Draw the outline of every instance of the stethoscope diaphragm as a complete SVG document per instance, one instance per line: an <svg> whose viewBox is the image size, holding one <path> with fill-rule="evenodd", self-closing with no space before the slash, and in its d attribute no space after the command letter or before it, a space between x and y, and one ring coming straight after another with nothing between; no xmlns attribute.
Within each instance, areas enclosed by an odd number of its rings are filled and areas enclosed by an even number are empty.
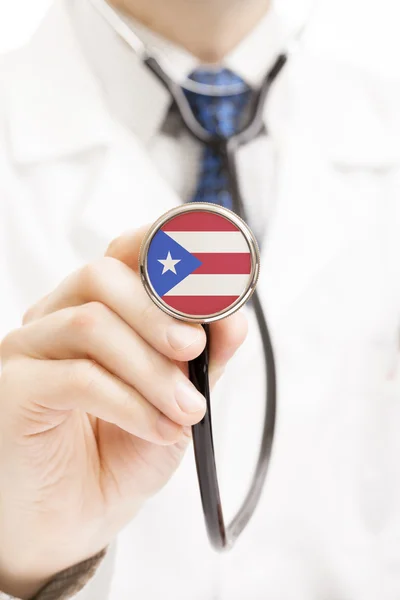
<svg viewBox="0 0 400 600"><path fill-rule="evenodd" d="M254 291L258 279L260 263L258 247L255 237L245 222L229 209L208 203L190 203L173 209L158 219L149 230L142 244L139 260L140 273L145 288L150 297L159 308L171 316L188 322L209 323L227 317L236 311L248 301Z"/></svg>

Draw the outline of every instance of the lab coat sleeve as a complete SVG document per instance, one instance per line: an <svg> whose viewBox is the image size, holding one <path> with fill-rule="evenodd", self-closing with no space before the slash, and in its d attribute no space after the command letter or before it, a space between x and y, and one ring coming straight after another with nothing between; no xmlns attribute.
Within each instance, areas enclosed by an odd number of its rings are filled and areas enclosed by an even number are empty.
<svg viewBox="0 0 400 600"><path fill-rule="evenodd" d="M105 550L93 557L60 573L41 590L32 600L68 600L74 598L91 580L95 575L106 554ZM0 600L19 600L17 598L7 595L0 591Z"/></svg>

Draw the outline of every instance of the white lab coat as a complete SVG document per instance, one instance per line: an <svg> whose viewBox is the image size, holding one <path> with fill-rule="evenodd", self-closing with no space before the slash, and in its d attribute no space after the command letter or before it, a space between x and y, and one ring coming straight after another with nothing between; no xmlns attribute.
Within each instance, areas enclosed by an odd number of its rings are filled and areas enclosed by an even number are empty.
<svg viewBox="0 0 400 600"><path fill-rule="evenodd" d="M268 127L277 151L276 198L270 204L259 288L272 331L278 370L278 419L273 458L265 492L256 514L234 550L220 557L209 548L204 529L192 454L188 454L176 476L127 528L91 583L77 596L82 600L244 600L398 600L400 594L400 391L399 346L400 270L400 87L397 81L382 80L304 50L291 60L273 92L268 107ZM103 102L101 91L72 40L65 16L57 5L30 46L5 58L1 65L0 124L0 276L1 296L0 335L19 325L23 310L51 289L68 273L102 254L110 240L125 230L151 221L181 201L157 173L139 142L113 119ZM217 392L215 415L224 500L231 513L248 483L251 460L256 451L262 411L264 382L259 340L252 326L249 338L229 368Z"/></svg>

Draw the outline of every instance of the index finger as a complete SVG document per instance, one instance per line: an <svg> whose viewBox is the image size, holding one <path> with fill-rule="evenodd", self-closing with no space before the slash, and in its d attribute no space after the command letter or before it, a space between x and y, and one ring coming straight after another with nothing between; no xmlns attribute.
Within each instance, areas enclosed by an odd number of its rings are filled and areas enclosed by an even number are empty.
<svg viewBox="0 0 400 600"><path fill-rule="evenodd" d="M25 315L24 324L63 309L90 303L101 303L113 311L151 346L172 360L182 361L191 360L200 354L205 345L205 333L200 325L179 322L158 309L146 292L137 273L138 254L146 227L139 231L125 235L110 244L107 256L72 273L50 294L36 305Z"/></svg>
<svg viewBox="0 0 400 600"><path fill-rule="evenodd" d="M144 238L150 227L150 225L145 225L137 230L125 233L112 241L109 245L104 256L114 258L124 263L136 272L138 272L138 264L140 249Z"/></svg>
<svg viewBox="0 0 400 600"><path fill-rule="evenodd" d="M141 245L145 235L149 229L149 225L145 225L138 229L127 232L111 241L106 250L105 257L115 258L129 267L136 272L138 272L138 259ZM23 323L26 324L60 308L81 304L89 300L79 295L69 301L59 304L57 291L61 288L62 295L64 295L63 291L64 283L70 280L70 275L60 284L59 288L43 297L26 311L23 318ZM57 300L54 302L55 295Z"/></svg>
<svg viewBox="0 0 400 600"><path fill-rule="evenodd" d="M222 373L227 363L232 357L243 342L247 335L247 320L244 315L240 311L231 316L210 324L210 376L211 384L215 383ZM140 248L144 238L150 227L148 224L134 233L128 233L124 234L112 242L109 246L106 254L121 261L138 271L138 259Z"/></svg>

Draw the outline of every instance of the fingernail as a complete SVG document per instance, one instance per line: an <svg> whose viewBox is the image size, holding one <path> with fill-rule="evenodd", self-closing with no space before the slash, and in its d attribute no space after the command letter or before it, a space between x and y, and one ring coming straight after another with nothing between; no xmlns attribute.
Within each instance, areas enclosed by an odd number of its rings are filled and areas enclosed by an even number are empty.
<svg viewBox="0 0 400 600"><path fill-rule="evenodd" d="M157 425L159 432L161 436L165 441L174 442L179 440L182 435L183 431L182 432L182 427L176 424L169 419L164 415L160 414Z"/></svg>
<svg viewBox="0 0 400 600"><path fill-rule="evenodd" d="M177 383L175 393L175 397L178 404L182 411L189 414L195 413L200 411L204 411L206 404L205 399L194 387L189 381L185 382L186 381Z"/></svg>
<svg viewBox="0 0 400 600"><path fill-rule="evenodd" d="M182 350L188 347L197 341L200 335L199 329L187 325L179 324L172 324L167 331L167 338L169 343L173 349L178 350Z"/></svg>

